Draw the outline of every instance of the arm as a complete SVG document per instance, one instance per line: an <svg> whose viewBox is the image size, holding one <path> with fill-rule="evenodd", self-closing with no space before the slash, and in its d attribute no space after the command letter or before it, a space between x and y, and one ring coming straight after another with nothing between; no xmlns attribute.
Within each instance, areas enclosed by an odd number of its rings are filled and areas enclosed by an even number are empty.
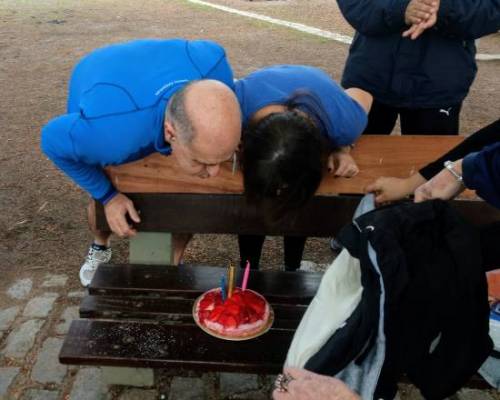
<svg viewBox="0 0 500 400"><path fill-rule="evenodd" d="M500 141L500 119L464 139L464 141L436 160L428 164L422 168L418 172L407 178L383 177L379 178L374 182L366 187L366 192L371 192L375 194L375 200L377 204L401 199L410 195L419 187L438 174L442 171L444 162L448 160L457 160L462 158L472 152L478 151L490 144Z"/></svg>
<svg viewBox="0 0 500 400"><path fill-rule="evenodd" d="M437 13L433 12L429 18L426 18L420 22L415 22L415 20L407 21L412 23L411 27L403 33L403 37L411 37L412 40L416 39L427 29L432 28L443 35L452 38L457 38L467 40L475 39L496 32L500 29L500 0L482 0L474 1L452 0L437 1L439 9ZM423 4L433 0L413 0L423 5Z"/></svg>
<svg viewBox="0 0 500 400"><path fill-rule="evenodd" d="M347 88L349 89L345 89L345 93L350 97L359 103L364 110L368 114L371 108L373 101L373 97L371 94L364 90L357 88Z"/></svg>
<svg viewBox="0 0 500 400"><path fill-rule="evenodd" d="M462 166L462 173L465 186L476 191L478 195L496 207L500 208L500 142L485 148L479 152L470 154L463 159Z"/></svg>
<svg viewBox="0 0 500 400"><path fill-rule="evenodd" d="M460 0L441 0L441 2L437 16L436 29L444 35L464 39L475 39L496 32L500 29L500 0L478 0L474 1Z"/></svg>
<svg viewBox="0 0 500 400"><path fill-rule="evenodd" d="M72 136L72 131L76 125L81 123L79 114L75 113L61 116L51 120L48 124L43 127L41 137L41 149L52 161L55 165L67 175L78 185L92 196L96 200L104 204L110 200L118 193L105 174L100 166L85 164L75 152L75 147Z"/></svg>
<svg viewBox="0 0 500 400"><path fill-rule="evenodd" d="M127 212L135 222L141 222L131 201L115 189L100 166L85 164L76 153L72 135L73 128L81 123L80 115L75 113L61 116L52 120L42 129L41 146L42 150L54 163L60 169L95 199L105 205L106 218L111 229L120 236L127 236L135 234L134 230L130 228L125 218Z"/></svg>
<svg viewBox="0 0 500 400"><path fill-rule="evenodd" d="M477 194L497 208L500 208L500 143L497 143L476 153L472 153L454 163L453 168L455 174L446 169L443 170L424 185L420 186L415 192L415 202L419 202L431 199L438 198L446 200L453 198L466 188L476 190ZM460 175L463 177L463 185L454 175Z"/></svg>
<svg viewBox="0 0 500 400"><path fill-rule="evenodd" d="M405 18L405 12L410 0L404 0L400 1L396 0L336 0L343 15L350 24L359 32L368 36L385 35L402 32L400 31L406 27Z"/></svg>
<svg viewBox="0 0 500 400"><path fill-rule="evenodd" d="M464 141L436 160L425 166L419 170L420 175L427 180L429 180L443 169L443 165L445 161L450 160L452 161L460 159L470 153L479 151L488 145L493 144L500 140L500 118L498 120L487 126L467 137Z"/></svg>
<svg viewBox="0 0 500 400"><path fill-rule="evenodd" d="M385 177L380 177L374 182L368 185L365 189L366 193L373 193L375 196L375 204L381 204L402 199L412 194L418 187L426 182L426 180L420 173L416 173L407 178Z"/></svg>

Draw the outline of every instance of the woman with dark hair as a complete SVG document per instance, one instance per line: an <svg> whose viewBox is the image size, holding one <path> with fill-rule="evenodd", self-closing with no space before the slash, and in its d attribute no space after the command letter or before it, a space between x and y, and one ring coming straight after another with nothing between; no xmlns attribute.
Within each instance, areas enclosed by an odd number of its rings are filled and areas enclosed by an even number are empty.
<svg viewBox="0 0 500 400"><path fill-rule="evenodd" d="M241 107L244 132L242 140L242 165L244 180L245 195L250 202L268 208L271 218L284 218L287 213L303 206L314 194L326 169L337 176L350 177L356 175L359 170L349 153L351 146L365 128L372 99L370 94L360 89L354 88L344 90L323 71L315 67L296 65L278 65L261 69L252 73L235 83L235 89ZM260 235L239 235L241 266L249 260L253 268L258 268L262 247L265 237ZM285 270L294 270L299 268L306 237L285 237Z"/></svg>

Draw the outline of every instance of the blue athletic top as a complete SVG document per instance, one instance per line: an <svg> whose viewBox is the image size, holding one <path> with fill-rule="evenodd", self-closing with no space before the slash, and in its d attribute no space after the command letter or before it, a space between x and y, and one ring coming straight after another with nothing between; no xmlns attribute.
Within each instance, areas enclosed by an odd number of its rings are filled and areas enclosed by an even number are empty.
<svg viewBox="0 0 500 400"><path fill-rule="evenodd" d="M299 65L277 65L258 70L235 82L235 90L242 110L243 126L247 126L250 119L258 110L266 106L276 104L283 105L294 93L303 92L310 92L320 103L325 112L321 118L319 129L329 139L332 146L345 146L353 143L363 131L367 123L367 114L360 104L345 93L343 89L323 71L314 67Z"/></svg>
<svg viewBox="0 0 500 400"><path fill-rule="evenodd" d="M171 151L170 145L164 141L164 114L169 98L189 81L200 79L216 79L233 88L233 75L223 48L215 42L201 40L191 41L181 39L165 40L147 39L112 45L93 51L81 60L74 69L69 86L67 113L52 120L42 128L41 147L44 153L64 172L95 199L105 204L117 193L102 169L108 165L117 165L140 159L154 152L170 155Z"/></svg>

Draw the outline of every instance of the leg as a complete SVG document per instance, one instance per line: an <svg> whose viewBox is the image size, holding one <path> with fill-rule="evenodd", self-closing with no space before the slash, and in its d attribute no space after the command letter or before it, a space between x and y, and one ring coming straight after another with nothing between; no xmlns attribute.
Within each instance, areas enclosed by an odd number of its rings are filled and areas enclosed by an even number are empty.
<svg viewBox="0 0 500 400"><path fill-rule="evenodd" d="M403 135L457 135L459 132L459 119L461 107L461 102L460 104L449 106L445 106L441 108L423 109L401 109L401 130Z"/></svg>
<svg viewBox="0 0 500 400"><path fill-rule="evenodd" d="M368 118L368 124L363 133L363 135L368 135L377 134L381 135L390 134L394 128L398 115L398 110L397 108L385 105L375 100L369 113Z"/></svg>
<svg viewBox="0 0 500 400"><path fill-rule="evenodd" d="M94 275L97 268L100 264L109 262L111 258L112 254L111 248L109 248L110 244L111 231L104 231L98 230L95 224L95 203L92 199L87 209L87 214L89 227L94 236L94 241L90 247L84 263L80 269L79 276L82 286L87 287L90 283Z"/></svg>
<svg viewBox="0 0 500 400"><path fill-rule="evenodd" d="M307 238L302 236L284 236L284 247L285 269L287 271L294 271L300 268L300 264L302 259L303 252Z"/></svg>
<svg viewBox="0 0 500 400"><path fill-rule="evenodd" d="M192 234L172 234L173 257L173 264L178 265L182 263L183 255L186 248L189 242L193 236Z"/></svg>
<svg viewBox="0 0 500 400"><path fill-rule="evenodd" d="M258 269L263 245L265 239L265 235L238 235L238 240L240 252L240 267L243 268L246 266L246 261L249 260L251 269Z"/></svg>
<svg viewBox="0 0 500 400"><path fill-rule="evenodd" d="M94 243L101 246L110 247L110 239L112 232L110 231L104 231L98 230L95 223L96 219L95 205L95 201L91 200L87 208L87 214L89 229L93 233L94 237Z"/></svg>

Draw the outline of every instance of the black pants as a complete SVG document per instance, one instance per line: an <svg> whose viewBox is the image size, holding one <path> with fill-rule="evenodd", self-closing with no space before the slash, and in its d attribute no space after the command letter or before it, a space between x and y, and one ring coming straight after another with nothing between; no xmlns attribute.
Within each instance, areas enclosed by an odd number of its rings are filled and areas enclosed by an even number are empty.
<svg viewBox="0 0 500 400"><path fill-rule="evenodd" d="M265 239L265 235L239 235L238 238L240 253L240 266L244 269L247 259L249 262L252 269L258 269L263 245ZM293 271L299 268L305 244L307 237L297 236L283 236L284 246L284 262L286 271Z"/></svg>
<svg viewBox="0 0 500 400"><path fill-rule="evenodd" d="M459 132L459 116L461 108L461 103L456 105L446 105L441 108L423 109L414 109L394 107L383 104L375 100L369 113L368 124L363 134L390 134L394 128L398 115L400 116L401 128L402 135L416 135L420 134L431 135L435 134L440 135L457 135Z"/></svg>

